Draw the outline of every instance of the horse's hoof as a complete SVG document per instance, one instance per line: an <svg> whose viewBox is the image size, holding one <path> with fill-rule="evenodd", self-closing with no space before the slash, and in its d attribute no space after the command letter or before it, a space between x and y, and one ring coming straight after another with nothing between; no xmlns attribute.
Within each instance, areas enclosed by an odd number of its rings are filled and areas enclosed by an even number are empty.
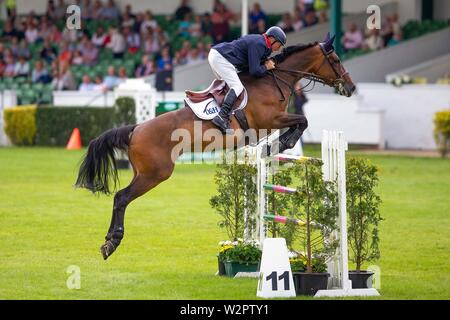
<svg viewBox="0 0 450 320"><path fill-rule="evenodd" d="M100 248L100 250L105 261L115 250L115 247L111 241L106 241Z"/></svg>

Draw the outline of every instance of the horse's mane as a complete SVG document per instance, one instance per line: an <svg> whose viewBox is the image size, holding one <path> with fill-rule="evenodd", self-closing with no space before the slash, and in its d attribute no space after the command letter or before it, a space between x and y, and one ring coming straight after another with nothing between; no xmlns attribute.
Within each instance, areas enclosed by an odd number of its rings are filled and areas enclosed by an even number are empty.
<svg viewBox="0 0 450 320"><path fill-rule="evenodd" d="M288 58L291 55L297 52L303 51L314 46L318 43L316 42L312 43L306 44L301 44L285 47L282 52L272 57L273 60L275 60L275 63L278 64L282 62Z"/></svg>

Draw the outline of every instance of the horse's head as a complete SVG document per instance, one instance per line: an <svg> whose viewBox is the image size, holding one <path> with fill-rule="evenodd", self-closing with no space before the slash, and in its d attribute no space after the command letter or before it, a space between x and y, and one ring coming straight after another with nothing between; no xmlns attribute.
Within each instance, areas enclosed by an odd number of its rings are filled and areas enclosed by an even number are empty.
<svg viewBox="0 0 450 320"><path fill-rule="evenodd" d="M323 43L318 43L322 53L321 59L317 64L318 66L314 73L322 79L325 84L335 88L340 95L349 97L352 95L356 88L348 72L346 71L334 49L333 44L335 36L331 37L329 33Z"/></svg>

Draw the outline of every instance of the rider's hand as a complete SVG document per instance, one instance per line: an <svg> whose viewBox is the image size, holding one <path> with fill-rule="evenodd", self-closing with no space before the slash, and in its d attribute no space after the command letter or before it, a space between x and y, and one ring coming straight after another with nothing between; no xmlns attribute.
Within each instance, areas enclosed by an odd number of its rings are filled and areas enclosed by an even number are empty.
<svg viewBox="0 0 450 320"><path fill-rule="evenodd" d="M265 67L266 65L267 70L271 70L275 68L275 62L272 60L270 59L265 62Z"/></svg>

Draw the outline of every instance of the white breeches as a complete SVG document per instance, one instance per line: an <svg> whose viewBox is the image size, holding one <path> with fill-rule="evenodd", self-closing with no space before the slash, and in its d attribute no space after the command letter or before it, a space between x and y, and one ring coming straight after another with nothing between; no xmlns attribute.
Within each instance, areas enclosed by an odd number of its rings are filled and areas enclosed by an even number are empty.
<svg viewBox="0 0 450 320"><path fill-rule="evenodd" d="M211 67L217 79L224 80L229 87L234 90L237 97L241 94L244 89L244 87L241 82L238 75L235 67L215 49L211 49L208 56L208 60Z"/></svg>

